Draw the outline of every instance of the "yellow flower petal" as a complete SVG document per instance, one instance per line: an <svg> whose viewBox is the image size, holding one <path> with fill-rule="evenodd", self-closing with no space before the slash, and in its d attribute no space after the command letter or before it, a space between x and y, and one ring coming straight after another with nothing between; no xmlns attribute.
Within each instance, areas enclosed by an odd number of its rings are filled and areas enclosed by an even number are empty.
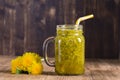
<svg viewBox="0 0 120 80"><path fill-rule="evenodd" d="M11 71L12 73L16 73L16 69L19 68L20 70L22 65L21 62L22 57L20 56L15 59L11 61Z"/></svg>
<svg viewBox="0 0 120 80"><path fill-rule="evenodd" d="M41 63L34 63L31 68L31 74L38 75L36 74L41 74L43 70L43 67Z"/></svg>

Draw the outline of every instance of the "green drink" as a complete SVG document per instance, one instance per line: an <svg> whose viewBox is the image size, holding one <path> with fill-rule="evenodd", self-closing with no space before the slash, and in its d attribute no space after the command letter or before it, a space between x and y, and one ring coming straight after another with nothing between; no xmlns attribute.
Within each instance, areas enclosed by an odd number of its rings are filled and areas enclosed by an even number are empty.
<svg viewBox="0 0 120 80"><path fill-rule="evenodd" d="M69 75L82 74L84 73L84 52L85 42L83 34L82 25L58 25L57 28L57 34L55 38L55 61L55 65L53 64L51 65L48 61L46 56L45 55L45 60L48 65L53 66L55 66L55 68L56 73L59 74L63 75L65 74ZM49 38L46 42L45 40L45 45L48 41L48 43L54 39L54 38ZM46 51L45 52L46 54Z"/></svg>
<svg viewBox="0 0 120 80"><path fill-rule="evenodd" d="M64 27L60 26L62 27L58 26L57 29L57 35L55 41L55 61L56 59L55 64L55 71L59 74L83 74L84 72L84 38L82 34L83 32L81 26L69 25L65 25Z"/></svg>

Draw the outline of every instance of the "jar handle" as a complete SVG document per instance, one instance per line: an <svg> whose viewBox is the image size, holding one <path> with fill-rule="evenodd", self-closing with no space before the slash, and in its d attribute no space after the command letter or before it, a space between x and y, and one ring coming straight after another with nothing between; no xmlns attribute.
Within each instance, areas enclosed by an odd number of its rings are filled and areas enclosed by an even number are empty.
<svg viewBox="0 0 120 80"><path fill-rule="evenodd" d="M50 62L48 58L47 52L48 48L48 44L54 41L55 37L50 37L46 39L43 44L43 55L45 62L48 66L54 67L55 66L55 62Z"/></svg>

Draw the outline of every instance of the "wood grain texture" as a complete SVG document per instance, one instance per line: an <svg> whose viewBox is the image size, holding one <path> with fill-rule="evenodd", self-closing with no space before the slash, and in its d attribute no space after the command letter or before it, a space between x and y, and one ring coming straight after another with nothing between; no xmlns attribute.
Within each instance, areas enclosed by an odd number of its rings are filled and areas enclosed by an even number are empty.
<svg viewBox="0 0 120 80"><path fill-rule="evenodd" d="M119 11L120 5L120 1L118 0L67 0L23 0L0 0L0 54L3 55L21 55L25 52L28 51L35 52L43 56L42 47L42 45L44 41L47 37L54 36L56 35L56 25L61 24L74 24L77 18L78 18L85 15L93 13L95 16L95 18L81 23L84 27L84 33L86 41L85 47L86 57L93 58L114 58L118 59L120 55L120 35L119 31L120 21L120 9ZM54 56L54 47L50 46L50 56Z"/></svg>
<svg viewBox="0 0 120 80"><path fill-rule="evenodd" d="M90 59L86 60L85 69L85 74L81 75L78 75L74 76L76 75L68 76L61 76L56 74L53 67L51 67L47 66L43 61L43 65L44 69L42 75L33 75L21 74L19 75L15 74L11 74L10 69L10 61L16 57L10 56L0 56L0 80L5 80L9 79L10 80L119 80L120 78L120 61L116 60L108 60L94 59Z"/></svg>
<svg viewBox="0 0 120 80"><path fill-rule="evenodd" d="M117 48L119 47L118 44L119 40L118 39L118 34L119 30L118 28L119 24L118 15L119 17L118 13L119 9L118 10L119 2L117 3L116 4L115 0L99 0L101 1L96 0L92 0L88 1L86 0L86 6L85 4L86 12L87 13L93 13L95 16L96 17L92 20L90 20L86 21L85 28L84 26L86 41L86 54L87 57L94 57L98 58L97 57L101 58L105 57L103 58L116 58L114 57L118 58L119 49ZM89 55L87 55L87 54L91 54Z"/></svg>

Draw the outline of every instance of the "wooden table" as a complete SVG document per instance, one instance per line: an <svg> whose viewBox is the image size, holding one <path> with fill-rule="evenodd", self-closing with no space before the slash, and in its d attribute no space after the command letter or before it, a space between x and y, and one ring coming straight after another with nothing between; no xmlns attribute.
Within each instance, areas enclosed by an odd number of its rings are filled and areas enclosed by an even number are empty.
<svg viewBox="0 0 120 80"><path fill-rule="evenodd" d="M94 60L92 59L86 60L85 69L85 73L84 75L70 76L61 76L56 74L53 67L50 67L48 66L43 62L44 69L42 75L35 75L19 74L11 74L10 69L10 63L11 59L15 58L14 57L6 56L0 56L0 80L120 80L120 61L114 60L102 60L98 59Z"/></svg>

